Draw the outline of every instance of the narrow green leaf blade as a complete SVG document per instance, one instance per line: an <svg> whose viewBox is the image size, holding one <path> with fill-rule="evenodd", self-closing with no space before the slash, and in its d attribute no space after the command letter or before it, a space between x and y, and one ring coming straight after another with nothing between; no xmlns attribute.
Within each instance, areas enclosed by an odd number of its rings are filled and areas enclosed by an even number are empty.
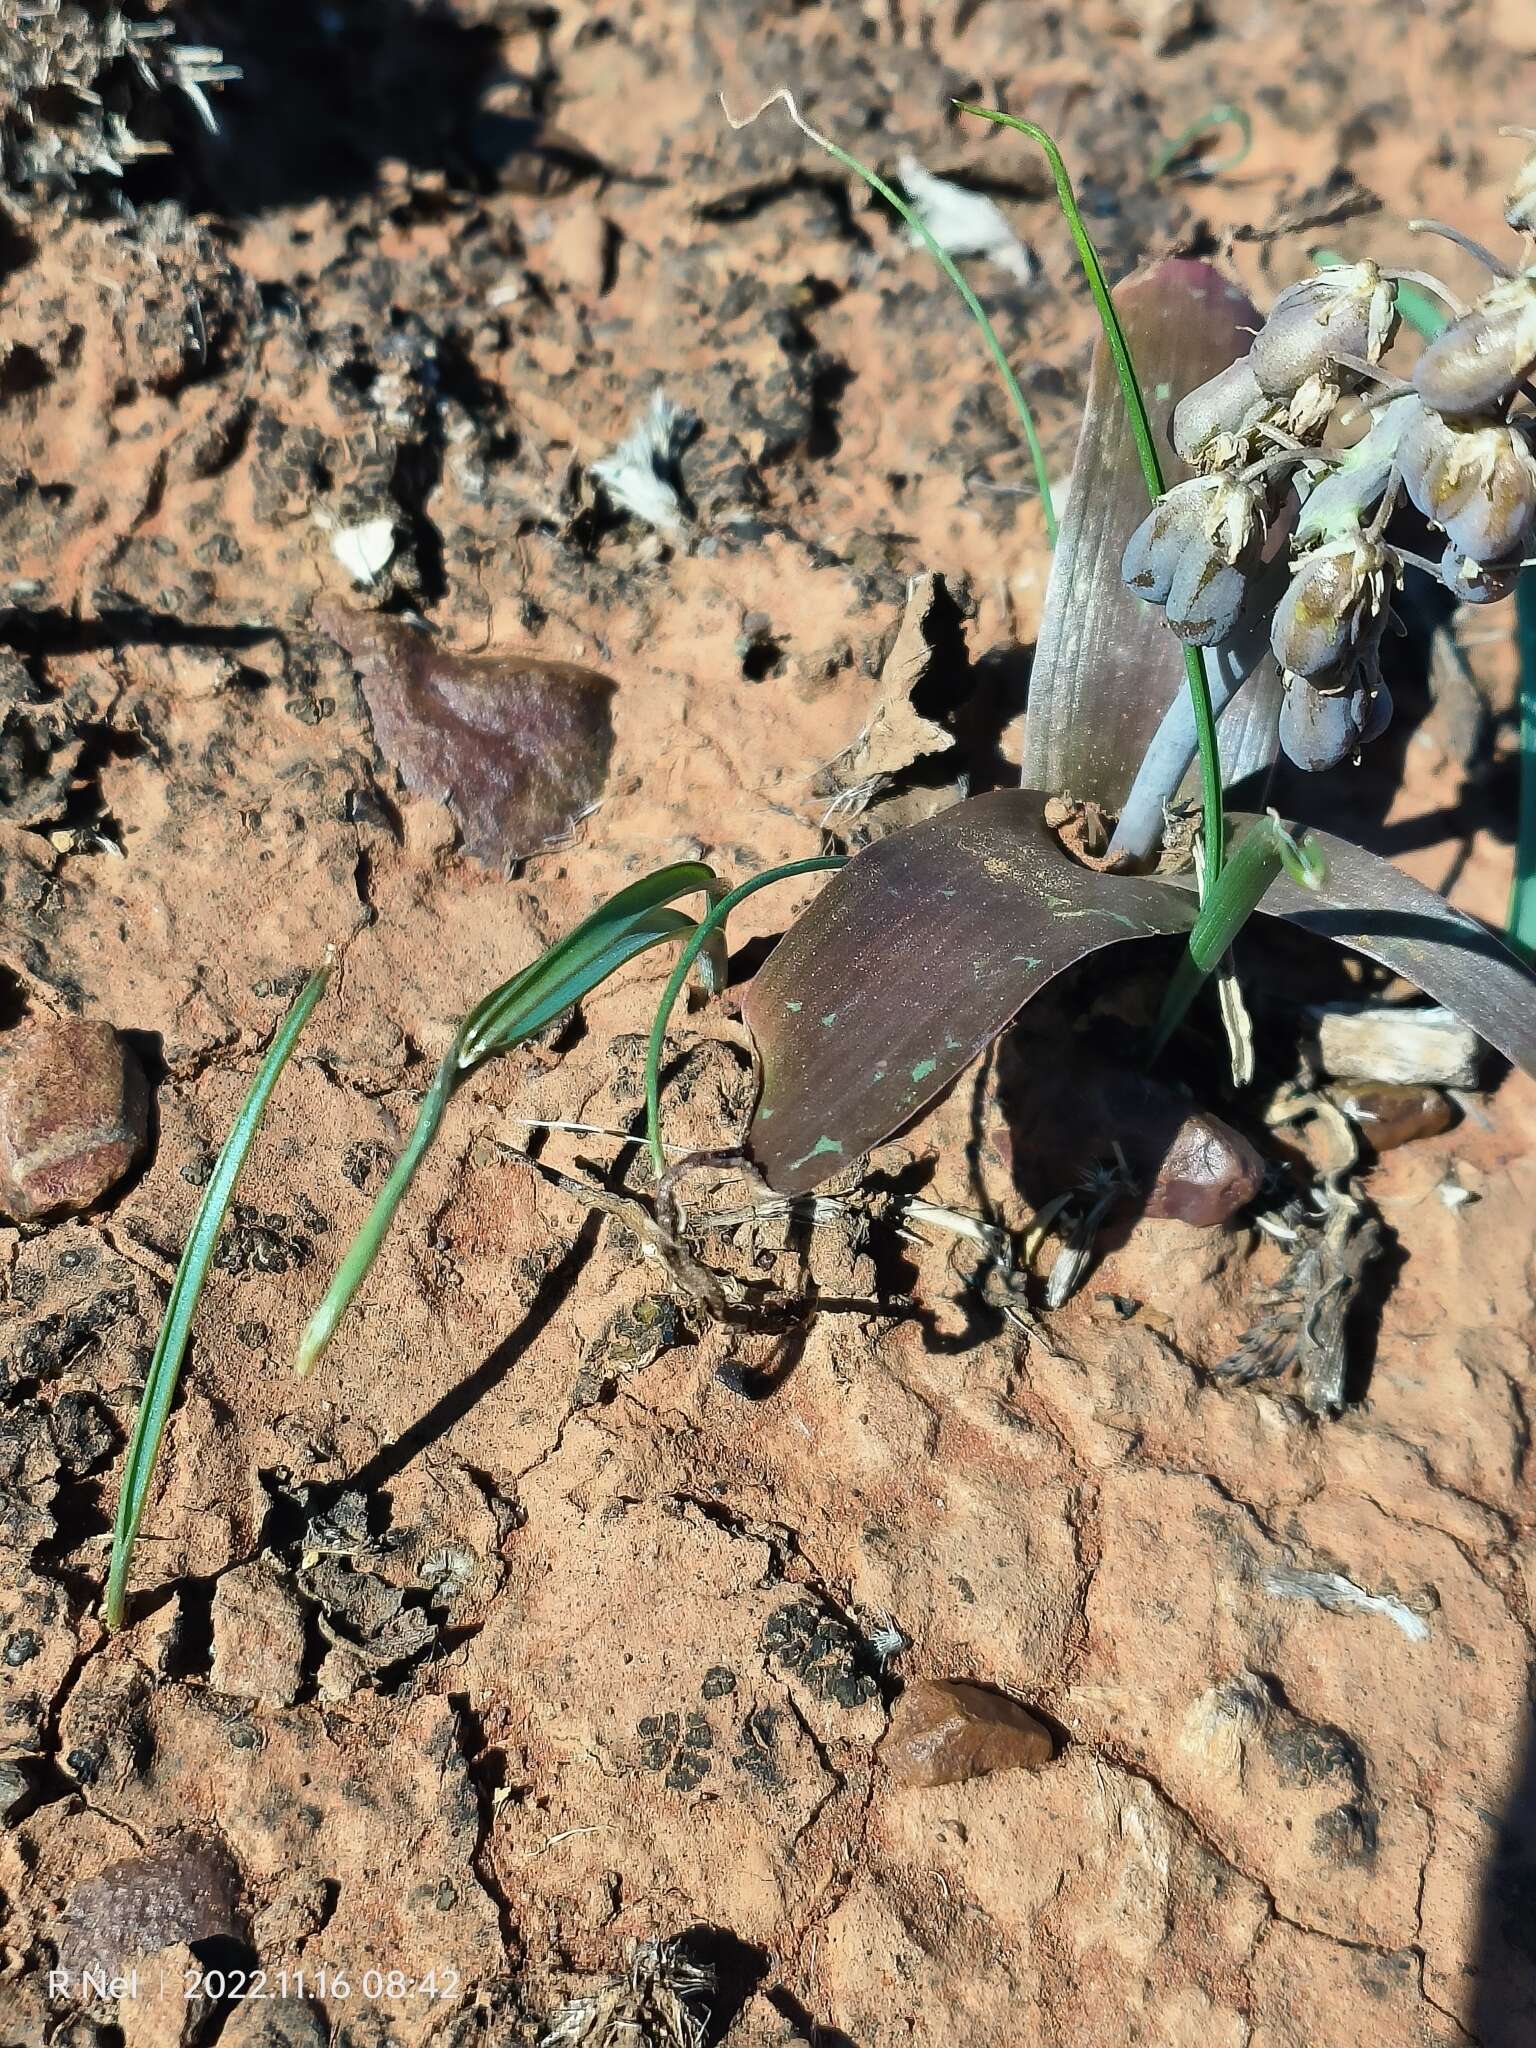
<svg viewBox="0 0 1536 2048"><path fill-rule="evenodd" d="M701 862L673 863L622 889L529 966L490 993L470 1014L464 1023L462 1065L470 1066L507 1041L508 1021L544 1001L544 991L579 975L632 923L679 896L700 890L712 898L721 887L713 869Z"/></svg>
<svg viewBox="0 0 1536 2048"><path fill-rule="evenodd" d="M273 1090L303 1028L329 982L329 962L311 974L276 1035L210 1176L172 1286L126 1456L115 1521L105 1605L106 1626L115 1630L123 1625L128 1571L207 1270L238 1177Z"/></svg>

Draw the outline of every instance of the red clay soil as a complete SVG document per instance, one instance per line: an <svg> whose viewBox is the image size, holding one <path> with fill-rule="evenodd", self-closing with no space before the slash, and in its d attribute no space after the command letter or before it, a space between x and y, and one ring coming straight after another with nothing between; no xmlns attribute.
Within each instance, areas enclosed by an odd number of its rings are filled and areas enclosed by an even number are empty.
<svg viewBox="0 0 1536 2048"><path fill-rule="evenodd" d="M1217 254L1264 305L1320 244L1408 263L1422 213L1490 235L1536 86L1536 29L1527 0L806 4L393 5L196 13L197 32L246 66L218 98L226 137L142 165L125 215L86 195L17 212L0 293L0 952L5 1023L79 1012L129 1034L154 1095L142 1164L83 1217L2 1230L0 1590L0 2043L531 2044L642 1941L677 1937L713 1971L708 2041L874 2048L1442 2048L1536 2040L1536 1816L1529 1697L1536 1576L1531 1480L1536 1088L1517 1075L1468 1100L1457 1128L1387 1154L1366 1181L1393 1245L1361 1404L1319 1427L1286 1388L1213 1383L1284 1257L1253 1230L1137 1222L1064 1310L1017 1324L977 1298L965 1240L903 1241L856 1204L801 1235L774 1221L702 1240L720 1269L825 1303L797 1327L689 1318L629 1224L524 1161L643 1195L635 1151L530 1118L633 1130L663 955L631 967L543 1043L484 1066L460 1092L357 1308L311 1381L289 1376L293 1347L463 1011L629 878L701 854L731 881L822 848L818 769L863 729L911 575L937 570L960 596L973 661L1032 642L1049 558L1025 460L986 358L929 260L776 113L737 133L722 119L786 83L852 147L986 182L1040 262L1032 283L974 265L1064 478L1094 329L1067 235L1028 149L945 111L961 92L1030 113L1061 136L1111 272L1175 246ZM509 879L463 854L446 807L405 790L377 747L352 662L312 622L320 594L419 611L451 649L527 649L613 678L613 764L596 813ZM1501 918L1512 864L1512 610L1468 611L1377 761L1301 796L1482 916ZM288 999L330 946L337 974L272 1104L211 1277L135 1566L130 1627L108 1639L98 1615L124 1438L198 1193ZM1053 1729L1053 1761L933 1787L898 1782L878 1748L903 1679L1000 1687ZM990 1083L966 1084L871 1163L877 1183L1024 1224ZM738 1140L754 1088L741 1029L719 1003L678 1021L667 1133L700 1148ZM696 415L681 535L617 517L588 476L661 391ZM1222 177L1148 180L1158 143L1221 100L1251 113L1253 149ZM185 2004L179 1972L213 1956L265 1969L268 1999ZM395 548L373 591L355 590L332 538L384 518ZM750 901L732 948L782 930L818 877ZM140 1957L138 1997L91 1996L77 1972ZM93 1881L173 1841L154 1881ZM532 108L568 142L540 154Z"/></svg>

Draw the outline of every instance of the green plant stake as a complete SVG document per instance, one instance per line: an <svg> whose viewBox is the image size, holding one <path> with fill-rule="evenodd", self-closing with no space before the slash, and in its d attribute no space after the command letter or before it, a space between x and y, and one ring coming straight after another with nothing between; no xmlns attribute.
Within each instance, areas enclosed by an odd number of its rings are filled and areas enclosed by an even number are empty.
<svg viewBox="0 0 1536 2048"><path fill-rule="evenodd" d="M124 1623L128 1571L188 1343L192 1323L215 1246L238 1177L273 1090L303 1028L329 982L329 962L310 976L279 1029L213 1169L173 1282L126 1455L116 1515L104 1610L107 1628L117 1631Z"/></svg>

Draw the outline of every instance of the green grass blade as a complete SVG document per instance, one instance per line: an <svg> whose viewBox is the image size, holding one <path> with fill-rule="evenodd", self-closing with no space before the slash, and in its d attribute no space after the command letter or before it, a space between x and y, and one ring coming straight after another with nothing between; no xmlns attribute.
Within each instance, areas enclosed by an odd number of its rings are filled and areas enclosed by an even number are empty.
<svg viewBox="0 0 1536 2048"><path fill-rule="evenodd" d="M673 938L691 938L699 932L699 922L685 914L668 908L631 921L613 934L602 949L564 963L563 969L542 973L527 983L513 1009L503 1012L498 1036L485 1041L473 1060L461 1053L461 1071L490 1054L512 1049L580 1001L628 961L657 944ZM701 945L688 957L696 958Z"/></svg>
<svg viewBox="0 0 1536 2048"><path fill-rule="evenodd" d="M1238 145L1224 158L1203 160L1177 174L1188 177L1212 178L1234 170L1244 161L1252 148L1253 130L1251 118L1244 109L1229 103L1219 103L1204 112L1158 150L1148 167L1148 177L1154 182L1168 175L1179 162L1190 145L1203 134L1227 125L1235 126L1239 137Z"/></svg>
<svg viewBox="0 0 1536 2048"><path fill-rule="evenodd" d="M411 1135L346 1253L326 1293L305 1328L292 1365L296 1375L306 1376L327 1348L341 1320L375 1260L392 1220L437 1130L448 1101L460 1077L459 1057L464 1036L462 1027L444 1056L418 1111Z"/></svg>
<svg viewBox="0 0 1536 2048"><path fill-rule="evenodd" d="M1018 117L956 101L958 110L1014 130L1033 140L1046 156L1055 183L1058 202L1069 227L1116 369L1150 500L1155 501L1163 491L1164 481L1140 383L1097 253L1082 220L1068 172L1056 143L1044 129ZM1186 678L1193 712L1201 772L1203 820L1206 858L1205 887L1213 886L1225 859L1223 784L1216 727L1207 676L1199 648L1184 648Z"/></svg>
<svg viewBox="0 0 1536 2048"><path fill-rule="evenodd" d="M716 901L682 950L664 992L651 1030L646 1067L647 1140L654 1170L659 1178L666 1162L659 1127L660 1066L668 1023L689 971L698 954L716 935L723 934L724 923L736 905L770 884L802 874L837 869L847 864L843 856L822 856L789 863L756 876Z"/></svg>
<svg viewBox="0 0 1536 2048"><path fill-rule="evenodd" d="M466 1018L461 1038L461 1062L467 1069L504 1043L508 1019L516 1019L539 987L572 977L607 950L613 939L635 922L679 896L700 890L713 900L721 886L713 870L702 862L683 862L670 865L622 889L519 974L492 991Z"/></svg>
<svg viewBox="0 0 1536 2048"><path fill-rule="evenodd" d="M273 1090L303 1028L329 982L329 962L309 977L277 1034L214 1166L173 1282L126 1455L117 1508L105 1602L105 1625L114 1631L123 1625L129 1568L206 1273L238 1177Z"/></svg>
<svg viewBox="0 0 1536 2048"><path fill-rule="evenodd" d="M1526 568L1519 577L1515 592L1520 712L1519 739L1519 789L1514 872L1507 917L1507 933L1513 945L1529 963L1536 965L1536 570Z"/></svg>
<svg viewBox="0 0 1536 2048"><path fill-rule="evenodd" d="M738 122L726 108L726 117L733 129L748 125L776 101L782 101L796 127L813 142L858 177L899 215L925 246L964 301L985 342L1006 389L1027 444L1035 474L1048 540L1054 547L1058 529L1048 471L1031 411L985 309L949 254L939 244L913 208L871 169L809 124L800 113L792 93L783 88L749 116Z"/></svg>

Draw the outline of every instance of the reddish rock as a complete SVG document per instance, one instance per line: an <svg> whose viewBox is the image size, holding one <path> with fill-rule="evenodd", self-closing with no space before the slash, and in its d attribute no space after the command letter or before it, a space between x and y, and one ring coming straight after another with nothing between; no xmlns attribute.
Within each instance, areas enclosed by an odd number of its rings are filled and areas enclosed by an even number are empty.
<svg viewBox="0 0 1536 2048"><path fill-rule="evenodd" d="M881 1758L893 1779L903 1785L928 1787L961 1782L1007 1769L1038 1770L1053 1759L1054 1739L1045 1724L1014 1700L986 1687L969 1682L917 1680L907 1685L892 1712L889 1730L881 1745Z"/></svg>
<svg viewBox="0 0 1536 2048"><path fill-rule="evenodd" d="M1147 1193L1143 1211L1146 1216L1172 1218L1191 1224L1210 1225L1224 1222L1256 1195L1264 1177L1264 1163L1254 1147L1229 1125L1211 1113L1196 1111L1185 1116L1173 1133Z"/></svg>
<svg viewBox="0 0 1536 2048"><path fill-rule="evenodd" d="M145 1143L148 1102L144 1077L135 1057L103 1019L41 1018L23 1026L0 1042L0 1211L19 1223L88 1209L128 1170Z"/></svg>
<svg viewBox="0 0 1536 2048"><path fill-rule="evenodd" d="M1224 1223L1256 1196L1264 1177L1264 1161L1252 1145L1221 1118L1195 1105L1184 1092L1127 1064L1081 1052L1062 1054L1032 1043L1020 1035L1005 1051L1000 1072L1000 1099L1008 1121L1009 1150L1016 1184L1036 1208L1069 1188L1092 1167L1122 1157L1141 1199L1140 1214L1206 1226Z"/></svg>
<svg viewBox="0 0 1536 2048"><path fill-rule="evenodd" d="M72 1888L56 1929L59 1966L73 1981L89 1970L115 1974L140 1957L148 1957L177 1943L243 1936L240 1875L228 1850L214 1837L186 1833L164 1839L144 1851L115 1862Z"/></svg>

